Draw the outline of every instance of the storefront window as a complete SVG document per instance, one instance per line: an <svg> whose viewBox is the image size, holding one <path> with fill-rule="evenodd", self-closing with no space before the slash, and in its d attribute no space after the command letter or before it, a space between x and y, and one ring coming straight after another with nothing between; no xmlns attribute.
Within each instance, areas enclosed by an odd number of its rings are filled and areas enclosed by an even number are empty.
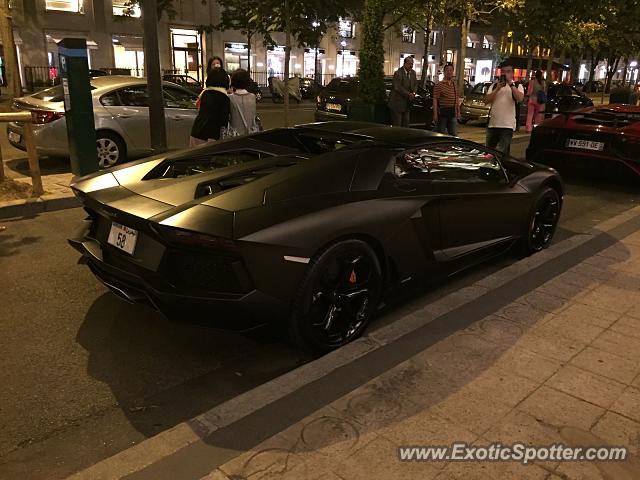
<svg viewBox="0 0 640 480"><path fill-rule="evenodd" d="M337 57L336 69L336 73L338 77L344 77L355 76L357 72L358 63L358 59L355 51L343 50L345 51L339 51Z"/></svg>
<svg viewBox="0 0 640 480"><path fill-rule="evenodd" d="M283 79L285 67L285 46L269 46L267 52L267 76L270 77L277 76Z"/></svg>
<svg viewBox="0 0 640 480"><path fill-rule="evenodd" d="M248 44L244 43L226 42L225 47L224 55L225 67L227 71L231 72L241 68L246 70L248 67L248 52L249 54Z"/></svg>
<svg viewBox="0 0 640 480"><path fill-rule="evenodd" d="M144 76L144 56L143 41L142 37L117 35L119 36L113 36L113 43L115 66L117 68L130 70L130 74L134 76L140 77Z"/></svg>
<svg viewBox="0 0 640 480"><path fill-rule="evenodd" d="M403 26L402 29L402 43L411 43L411 44L415 43L415 36L416 38L415 32L413 28L409 26Z"/></svg>
<svg viewBox="0 0 640 480"><path fill-rule="evenodd" d="M354 38L354 26L352 21L346 19L340 18L338 25L339 36L343 38Z"/></svg>
<svg viewBox="0 0 640 480"><path fill-rule="evenodd" d="M81 0L46 0L46 10L51 11L60 11L78 13L82 13L82 7Z"/></svg>
<svg viewBox="0 0 640 480"><path fill-rule="evenodd" d="M114 16L120 16L141 17L141 12L140 7L138 3L134 3L130 0L112 0L112 8Z"/></svg>
<svg viewBox="0 0 640 480"><path fill-rule="evenodd" d="M325 62L324 58L325 50L323 49L317 49L317 56L316 53L316 49L312 49L306 48L304 55L304 66L303 73L305 77L313 77L317 73L319 78L324 72L324 68ZM315 63L317 57L317 68Z"/></svg>
<svg viewBox="0 0 640 480"><path fill-rule="evenodd" d="M174 73L190 75L200 80L200 36L196 30L189 30L185 29L171 28L171 33L173 56L173 65Z"/></svg>

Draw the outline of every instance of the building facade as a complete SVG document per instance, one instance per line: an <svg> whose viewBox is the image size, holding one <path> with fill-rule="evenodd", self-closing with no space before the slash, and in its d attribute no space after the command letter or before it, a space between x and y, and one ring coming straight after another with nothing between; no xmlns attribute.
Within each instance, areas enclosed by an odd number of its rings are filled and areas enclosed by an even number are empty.
<svg viewBox="0 0 640 480"><path fill-rule="evenodd" d="M125 0L12 0L12 14L22 82L27 89L44 86L56 77L58 67L57 42L66 37L86 38L90 68L144 76L144 52L140 11ZM273 35L277 45L265 46L262 38L257 36L248 39L237 31L215 31L207 33L200 31L202 26L217 24L220 13L218 3L196 0L176 0L177 15L172 20L163 15L158 27L161 69L167 72L186 73L201 81L206 59L214 55L222 57L227 71L248 67L250 59L252 75L263 86L269 76L283 75L285 57L284 34ZM289 71L294 75L312 77L315 73L325 83L335 76L355 76L359 67L360 25L344 18L315 46L292 48ZM433 31L430 36L428 61L423 64L424 34L405 26L387 29L385 36L385 73L390 76L408 55L415 57L415 68L419 76L425 71L427 78L434 79L440 74L440 61L456 63L459 50L460 36L456 29ZM465 60L465 77L472 83L490 78L495 67L497 48L496 39L487 33L470 33L467 39L467 52Z"/></svg>

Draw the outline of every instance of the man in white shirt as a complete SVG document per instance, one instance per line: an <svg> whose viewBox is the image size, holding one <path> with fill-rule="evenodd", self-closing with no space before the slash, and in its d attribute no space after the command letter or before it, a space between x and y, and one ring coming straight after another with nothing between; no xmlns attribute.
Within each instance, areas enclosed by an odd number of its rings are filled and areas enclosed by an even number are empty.
<svg viewBox="0 0 640 480"><path fill-rule="evenodd" d="M523 101L525 94L522 85L516 85L513 80L513 67L509 65L502 65L500 79L495 83L490 86L485 98L485 101L491 105L490 114L486 138L486 145L504 153L505 155L509 155L513 133L516 129L516 104Z"/></svg>

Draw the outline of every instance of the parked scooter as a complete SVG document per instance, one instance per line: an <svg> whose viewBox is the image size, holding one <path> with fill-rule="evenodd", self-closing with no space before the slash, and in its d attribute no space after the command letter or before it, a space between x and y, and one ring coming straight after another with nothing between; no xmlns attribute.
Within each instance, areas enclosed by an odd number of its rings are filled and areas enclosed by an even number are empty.
<svg viewBox="0 0 640 480"><path fill-rule="evenodd" d="M268 80L269 87L272 97L272 101L275 103L284 103L285 82L277 77L270 77ZM299 104L302 100L302 95L300 89L300 81L299 77L290 77L288 84L290 98L294 98Z"/></svg>

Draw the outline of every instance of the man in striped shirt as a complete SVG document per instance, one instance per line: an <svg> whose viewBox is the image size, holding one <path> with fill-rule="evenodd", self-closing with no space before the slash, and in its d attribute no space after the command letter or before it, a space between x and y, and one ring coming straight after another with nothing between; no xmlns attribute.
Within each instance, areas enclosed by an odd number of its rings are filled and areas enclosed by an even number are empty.
<svg viewBox="0 0 640 480"><path fill-rule="evenodd" d="M460 113L457 90L454 79L452 79L454 68L452 64L448 63L444 68L444 76L442 80L435 85L433 97L433 120L437 127L437 130L441 133L448 133L453 136L457 136L457 121L460 117Z"/></svg>

